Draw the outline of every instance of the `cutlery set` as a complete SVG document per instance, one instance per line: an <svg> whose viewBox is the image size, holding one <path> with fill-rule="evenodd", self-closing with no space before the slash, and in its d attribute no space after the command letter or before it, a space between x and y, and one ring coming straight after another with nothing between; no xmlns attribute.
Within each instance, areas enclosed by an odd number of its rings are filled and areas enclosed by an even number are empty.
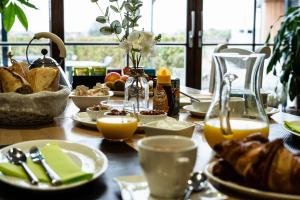
<svg viewBox="0 0 300 200"><path fill-rule="evenodd" d="M7 160L13 164L19 165L22 167L29 179L29 182L33 185L37 185L39 182L37 178L34 174L26 164L27 159L26 155L21 149L17 148L10 148L6 154ZM53 186L57 186L62 184L60 177L53 171L47 163L45 159L39 149L35 146L34 146L30 149L29 153L31 158L33 162L40 164L43 168L46 174L49 178L50 179Z"/></svg>

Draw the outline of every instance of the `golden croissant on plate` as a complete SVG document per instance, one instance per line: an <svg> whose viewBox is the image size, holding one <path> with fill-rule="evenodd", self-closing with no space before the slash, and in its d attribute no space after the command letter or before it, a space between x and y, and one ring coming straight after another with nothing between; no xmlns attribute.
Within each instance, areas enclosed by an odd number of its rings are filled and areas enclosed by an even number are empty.
<svg viewBox="0 0 300 200"><path fill-rule="evenodd" d="M234 170L244 179L244 183L255 188L276 192L285 193L300 194L300 155L291 153L284 145L282 139L277 139L270 142L266 139L258 135L253 135L241 141L233 140L226 141L216 145L214 149L225 161L229 163Z"/></svg>

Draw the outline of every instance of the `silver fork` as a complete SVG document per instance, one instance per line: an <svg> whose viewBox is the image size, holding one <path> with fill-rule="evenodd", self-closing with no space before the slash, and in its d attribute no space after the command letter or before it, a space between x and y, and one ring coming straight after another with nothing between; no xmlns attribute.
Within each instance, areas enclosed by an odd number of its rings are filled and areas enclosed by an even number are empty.
<svg viewBox="0 0 300 200"><path fill-rule="evenodd" d="M36 146L33 146L30 150L30 154L32 161L37 163L41 164L45 171L48 177L50 178L51 182L52 185L57 186L62 184L61 179L50 167L45 160L43 156L39 150Z"/></svg>

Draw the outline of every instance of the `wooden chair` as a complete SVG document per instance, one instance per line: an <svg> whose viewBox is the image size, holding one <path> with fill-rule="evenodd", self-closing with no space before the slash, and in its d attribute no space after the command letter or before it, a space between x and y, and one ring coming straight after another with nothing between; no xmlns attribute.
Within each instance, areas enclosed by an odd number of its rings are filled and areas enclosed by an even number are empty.
<svg viewBox="0 0 300 200"><path fill-rule="evenodd" d="M270 47L266 46L264 46L258 49L254 52L245 49L237 48L228 48L227 44L220 44L215 48L214 53L237 53L241 55L249 55L253 53L262 53L266 54L265 60L266 59L271 56L271 51ZM215 88L215 67L216 67L213 59L212 58L211 72L210 77L209 88L209 92L213 93ZM246 68L246 76L245 85L250 83L250 75L252 75L248 72L253 70L247 70ZM262 81L264 65L261 66L260 72L261 74L259 82L259 86L261 89L262 83Z"/></svg>

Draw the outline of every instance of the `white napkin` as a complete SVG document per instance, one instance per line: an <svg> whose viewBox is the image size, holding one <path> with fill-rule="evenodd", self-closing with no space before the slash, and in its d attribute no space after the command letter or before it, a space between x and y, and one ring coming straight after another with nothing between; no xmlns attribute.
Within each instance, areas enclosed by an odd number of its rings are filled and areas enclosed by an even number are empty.
<svg viewBox="0 0 300 200"><path fill-rule="evenodd" d="M115 180L119 186L121 190L121 195L123 200L159 200L152 197L149 197L149 190L145 177L141 176L120 176L122 177L118 177L114 178L114 182ZM193 200L208 200L225 199L229 199L227 196L220 193L210 184L208 184L208 189L202 192L192 194L190 199Z"/></svg>

